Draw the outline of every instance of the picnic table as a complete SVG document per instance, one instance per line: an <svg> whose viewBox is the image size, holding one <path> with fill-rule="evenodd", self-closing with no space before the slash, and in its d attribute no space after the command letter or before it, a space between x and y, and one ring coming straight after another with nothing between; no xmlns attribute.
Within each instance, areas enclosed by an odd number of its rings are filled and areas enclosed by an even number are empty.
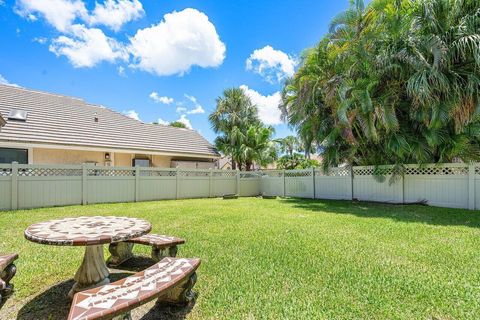
<svg viewBox="0 0 480 320"><path fill-rule="evenodd" d="M109 271L106 265L104 257L103 245L111 243L124 241L144 235L151 231L151 224L146 220L134 218L109 216L103 216L83 217L77 217L60 219L43 222L30 225L24 232L25 238L30 241L42 244L62 246L85 246L85 254L82 262L74 277L75 283L69 293L70 299L77 292L107 284L109 283Z"/></svg>

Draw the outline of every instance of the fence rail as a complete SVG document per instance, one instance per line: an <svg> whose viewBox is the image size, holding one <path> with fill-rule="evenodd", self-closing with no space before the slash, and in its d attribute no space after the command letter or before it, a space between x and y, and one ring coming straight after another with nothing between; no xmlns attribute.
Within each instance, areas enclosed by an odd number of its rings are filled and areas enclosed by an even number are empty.
<svg viewBox="0 0 480 320"><path fill-rule="evenodd" d="M167 169L131 167L104 167L89 165L27 165L15 164L0 164L0 209L7 210L81 204L145 201L167 199L200 198L216 197L228 194L238 194L242 196L255 196L261 194L318 199L334 199L374 201L397 203L410 203L421 202L436 206L475 209L480 209L480 164L407 165L401 170L392 166L331 168L328 172L318 169L294 170L271 170L252 172L217 170Z"/></svg>

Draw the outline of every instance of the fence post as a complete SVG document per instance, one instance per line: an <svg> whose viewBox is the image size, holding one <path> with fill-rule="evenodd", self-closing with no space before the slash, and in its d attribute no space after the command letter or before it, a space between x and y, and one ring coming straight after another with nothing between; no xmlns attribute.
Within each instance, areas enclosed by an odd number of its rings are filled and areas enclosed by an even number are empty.
<svg viewBox="0 0 480 320"><path fill-rule="evenodd" d="M213 183L212 174L212 170L213 169L209 168L209 197L212 198L213 192Z"/></svg>
<svg viewBox="0 0 480 320"><path fill-rule="evenodd" d="M238 197L240 197L240 170L237 169L236 172L236 189Z"/></svg>
<svg viewBox="0 0 480 320"><path fill-rule="evenodd" d="M286 197L286 179L285 175L286 171L287 170L283 169L283 197Z"/></svg>
<svg viewBox="0 0 480 320"><path fill-rule="evenodd" d="M134 201L137 202L139 201L139 184L140 172L140 168L137 164L135 167L135 192Z"/></svg>
<svg viewBox="0 0 480 320"><path fill-rule="evenodd" d="M475 210L475 165L473 164L469 164L468 170L469 176L468 174L469 181L468 188L469 192L468 201L468 208L471 210Z"/></svg>
<svg viewBox="0 0 480 320"><path fill-rule="evenodd" d="M315 177L315 169L316 168L312 167L312 175L313 189L312 187L313 193L313 197L311 198L315 199L316 197L315 192L316 194Z"/></svg>
<svg viewBox="0 0 480 320"><path fill-rule="evenodd" d="M354 200L354 169L352 164L350 167L350 174L351 180L350 178L351 186L351 200Z"/></svg>
<svg viewBox="0 0 480 320"><path fill-rule="evenodd" d="M18 208L18 162L12 162L11 179L11 204L12 210L17 210Z"/></svg>
<svg viewBox="0 0 480 320"><path fill-rule="evenodd" d="M82 205L87 205L88 201L87 199L88 195L88 183L87 179L88 175L87 165L85 163L83 164L82 165Z"/></svg>
<svg viewBox="0 0 480 320"><path fill-rule="evenodd" d="M175 199L179 199L179 193L180 189L179 182L180 182L179 175L179 171L178 166L176 169L175 167L176 175L176 194Z"/></svg>

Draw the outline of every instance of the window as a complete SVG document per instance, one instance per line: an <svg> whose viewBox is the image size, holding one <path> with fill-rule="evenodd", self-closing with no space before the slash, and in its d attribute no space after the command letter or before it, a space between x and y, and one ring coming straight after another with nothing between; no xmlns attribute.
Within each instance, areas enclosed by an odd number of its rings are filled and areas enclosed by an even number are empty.
<svg viewBox="0 0 480 320"><path fill-rule="evenodd" d="M20 164L28 164L28 150L26 149L18 149L4 148L0 148L0 163L5 163L9 164L13 162L17 162Z"/></svg>
<svg viewBox="0 0 480 320"><path fill-rule="evenodd" d="M132 162L132 166L146 167L150 167L150 160L148 159L133 159Z"/></svg>

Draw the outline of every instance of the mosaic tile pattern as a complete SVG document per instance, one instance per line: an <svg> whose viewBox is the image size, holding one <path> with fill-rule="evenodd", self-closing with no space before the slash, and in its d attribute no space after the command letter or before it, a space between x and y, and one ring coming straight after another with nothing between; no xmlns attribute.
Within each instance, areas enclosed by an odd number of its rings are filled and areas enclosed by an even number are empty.
<svg viewBox="0 0 480 320"><path fill-rule="evenodd" d="M184 239L183 239L172 236L153 234L148 234L140 237L131 239L125 242L146 245L150 245L154 246L158 248L164 248L173 246L186 243Z"/></svg>
<svg viewBox="0 0 480 320"><path fill-rule="evenodd" d="M16 254L10 254L0 255L0 274L2 270L3 270L10 264L18 258L18 254L14 253Z"/></svg>
<svg viewBox="0 0 480 320"><path fill-rule="evenodd" d="M93 216L91 217L85 217L67 218L34 224L28 227L24 232L25 238L31 241L43 244L80 246L106 244L107 243L123 241L141 236L151 231L151 224L145 220L134 218L107 216Z"/></svg>
<svg viewBox="0 0 480 320"><path fill-rule="evenodd" d="M200 263L200 259L170 258L164 258L163 260L151 267L141 272L107 285L100 287L77 293L74 297L68 319L72 320L106 318L126 312L161 295L182 282L194 272L198 267Z"/></svg>

